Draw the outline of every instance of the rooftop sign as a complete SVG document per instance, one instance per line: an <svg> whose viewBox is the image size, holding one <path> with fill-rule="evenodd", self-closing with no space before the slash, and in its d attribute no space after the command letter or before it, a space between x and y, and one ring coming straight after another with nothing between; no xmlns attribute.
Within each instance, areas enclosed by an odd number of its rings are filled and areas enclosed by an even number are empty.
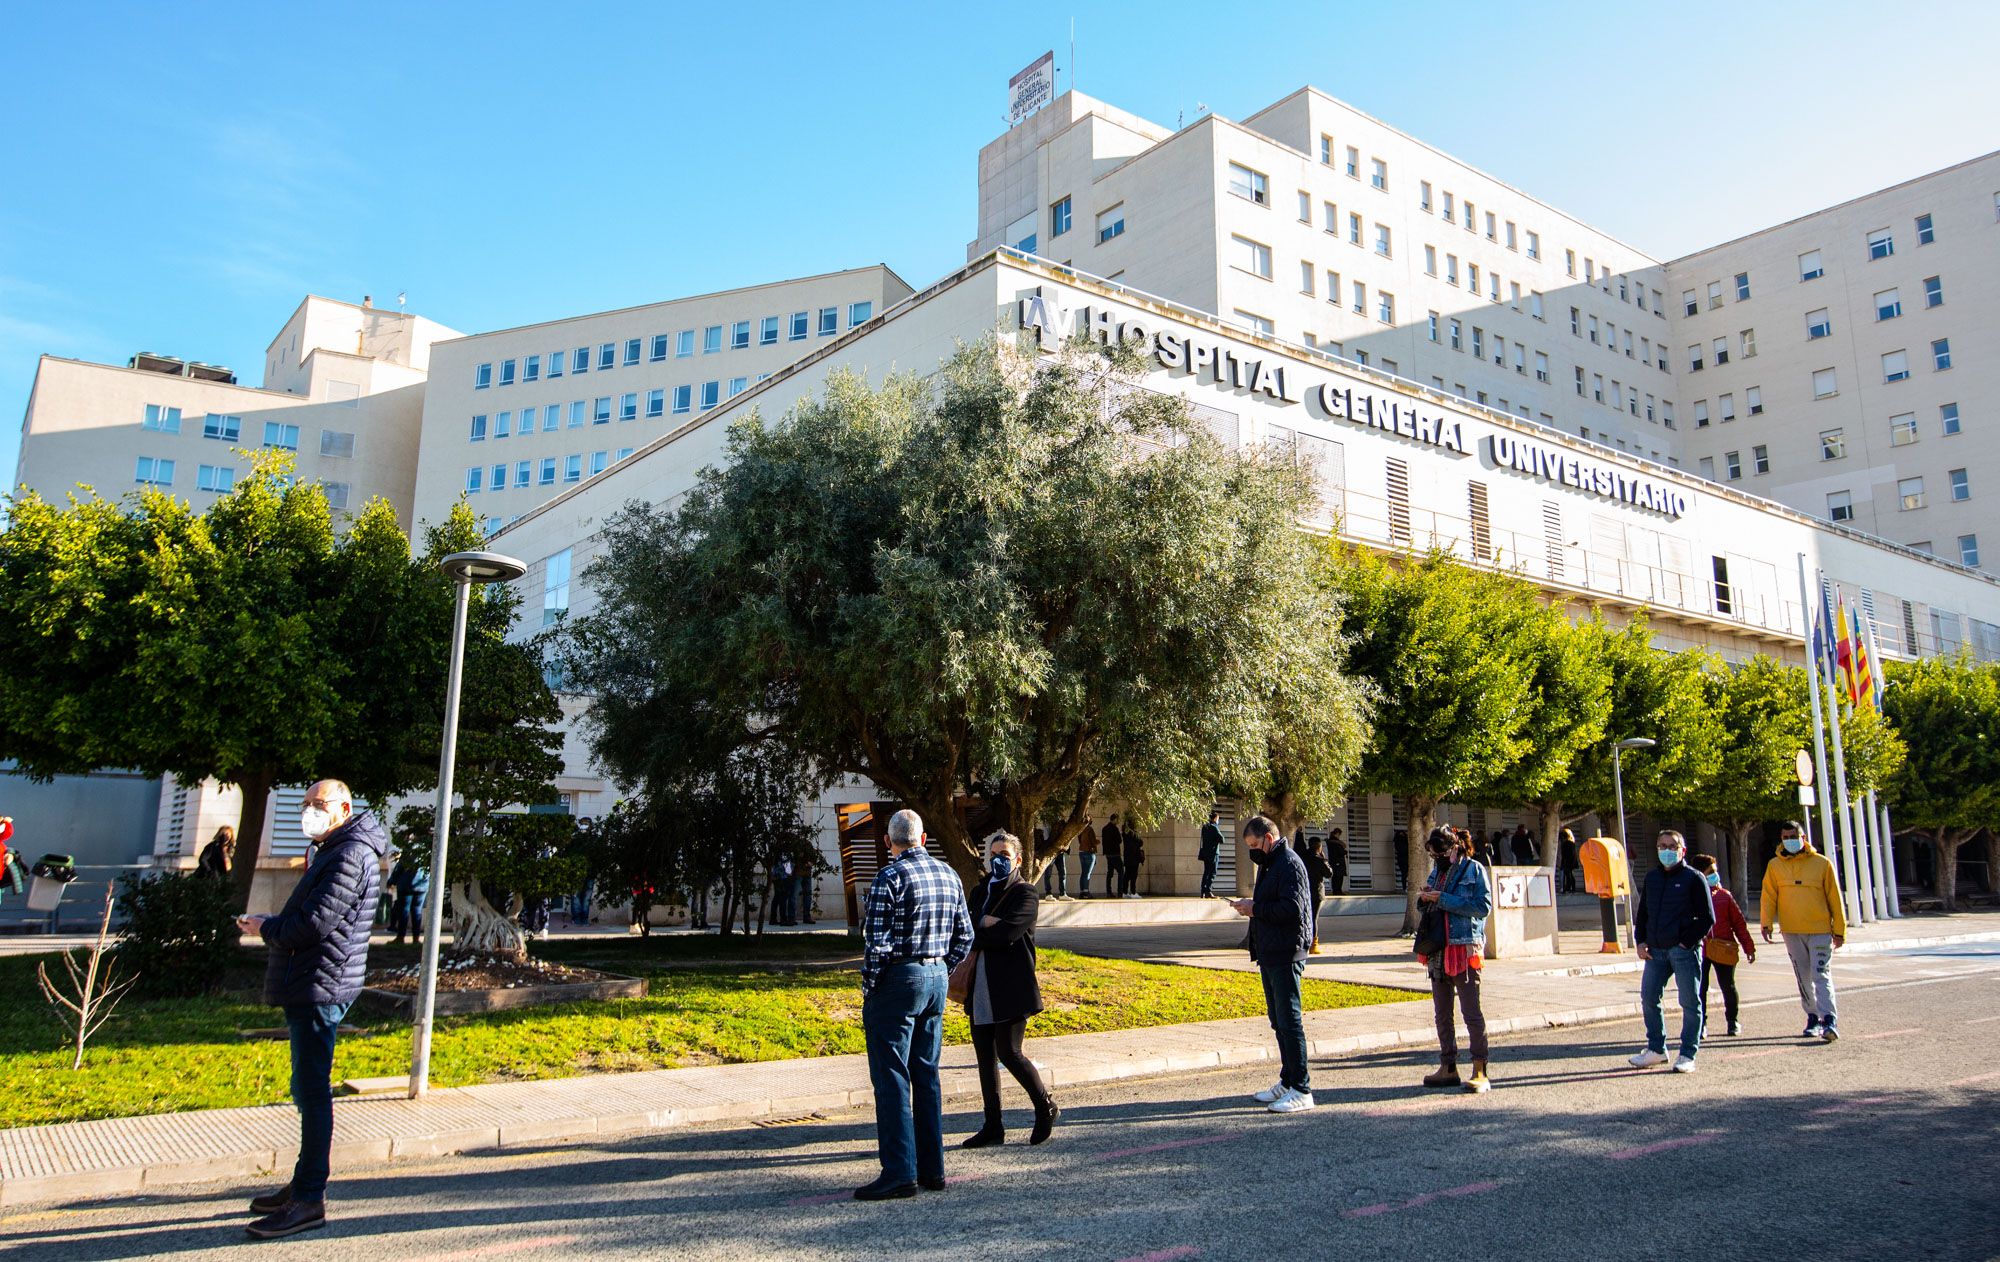
<svg viewBox="0 0 2000 1262"><path fill-rule="evenodd" d="M1046 53L1012 77L1009 82L1009 126L1015 125L1053 99L1053 51Z"/></svg>

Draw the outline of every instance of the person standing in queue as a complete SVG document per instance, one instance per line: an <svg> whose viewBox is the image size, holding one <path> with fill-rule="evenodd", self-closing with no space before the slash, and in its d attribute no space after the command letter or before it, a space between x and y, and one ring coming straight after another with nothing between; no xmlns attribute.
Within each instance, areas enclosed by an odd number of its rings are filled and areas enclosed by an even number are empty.
<svg viewBox="0 0 2000 1262"><path fill-rule="evenodd" d="M1689 861L1709 886L1714 908L1714 925L1703 944L1702 1003L1706 1014L1711 977L1719 981L1725 1004L1727 1036L1740 1036L1739 999L1735 979L1736 967L1742 958L1754 962L1756 950L1744 916L1730 891L1723 887L1715 858L1705 854L1690 856Z"/></svg>
<svg viewBox="0 0 2000 1262"><path fill-rule="evenodd" d="M881 1176L853 1192L855 1200L876 1201L913 1197L919 1188L944 1189L940 1059L949 974L971 949L973 933L962 884L951 868L925 850L921 816L906 808L891 816L885 837L891 858L875 876L868 895L863 928L862 1020L877 1123Z"/></svg>
<svg viewBox="0 0 2000 1262"><path fill-rule="evenodd" d="M1128 826L1123 835L1124 898L1139 899L1138 878L1146 856L1143 838L1136 829Z"/></svg>
<svg viewBox="0 0 2000 1262"><path fill-rule="evenodd" d="M1124 892L1123 833L1118 824L1118 816L1114 813L1107 820L1101 831L1100 846L1107 866L1106 883L1108 897L1120 897Z"/></svg>
<svg viewBox="0 0 2000 1262"><path fill-rule="evenodd" d="M1305 867L1287 844L1277 823L1260 814L1246 823L1243 838L1259 871L1252 896L1231 902L1237 913L1249 918L1249 951L1261 974L1268 1014L1280 1052L1281 1074L1278 1083L1254 1094L1253 1099L1279 1114L1313 1109L1303 1021L1302 976L1310 938L1308 891Z"/></svg>
<svg viewBox="0 0 2000 1262"><path fill-rule="evenodd" d="M211 841L201 850L197 863L197 870L207 875L223 879L230 875L236 840L236 831L232 826L224 825L218 828Z"/></svg>
<svg viewBox="0 0 2000 1262"><path fill-rule="evenodd" d="M1093 897L1090 890L1092 876L1098 861L1099 837L1088 815L1077 838L1079 857L1079 881L1081 896L1087 899Z"/></svg>
<svg viewBox="0 0 2000 1262"><path fill-rule="evenodd" d="M1003 1143L1005 1132L998 1070L1003 1064L1029 1097L1035 1111L1030 1143L1037 1146L1048 1141L1059 1112L1032 1061L1023 1052L1026 1022L1043 1008L1037 978L1034 934L1039 900L1033 884L1021 878L1022 848L1017 836L997 831L987 838L988 876L966 898L973 927L972 948L975 960L971 991L966 1004L979 1075L984 1111L983 1127L960 1144L969 1150Z"/></svg>
<svg viewBox="0 0 2000 1262"><path fill-rule="evenodd" d="M1349 855L1342 828L1335 827L1329 834L1325 844L1326 858L1329 870L1328 893L1337 898L1344 894L1344 884L1348 873Z"/></svg>
<svg viewBox="0 0 2000 1262"><path fill-rule="evenodd" d="M1213 883L1218 870L1221 850L1225 841L1219 825L1220 812L1211 808L1207 821L1201 829L1198 859L1202 865L1200 896L1205 898L1213 896Z"/></svg>
<svg viewBox="0 0 2000 1262"><path fill-rule="evenodd" d="M1470 857L1467 839L1442 826L1427 835L1426 850L1432 868L1418 901L1422 908L1434 909L1445 918L1440 941L1419 941L1420 953L1430 979L1440 1054L1439 1070L1424 1077L1423 1086L1436 1088L1459 1086L1475 1094L1490 1090L1488 1044L1480 992L1486 920L1491 911L1491 893L1484 866ZM1470 1079L1461 1079L1458 1068L1454 997L1467 1029L1473 1066ZM1437 949L1421 954L1426 945Z"/></svg>
<svg viewBox="0 0 2000 1262"><path fill-rule="evenodd" d="M1325 882L1330 874L1330 870L1320 850L1319 840L1309 837L1301 827L1294 834L1293 847L1305 867L1309 902L1310 939L1308 953L1314 956L1321 953L1317 935L1319 912L1324 896Z"/></svg>

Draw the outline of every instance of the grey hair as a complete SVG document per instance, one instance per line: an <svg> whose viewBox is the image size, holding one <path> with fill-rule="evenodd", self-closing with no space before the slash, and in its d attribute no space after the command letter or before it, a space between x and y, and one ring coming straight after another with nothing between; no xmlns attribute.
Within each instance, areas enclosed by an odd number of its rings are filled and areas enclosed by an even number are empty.
<svg viewBox="0 0 2000 1262"><path fill-rule="evenodd" d="M888 840L893 844L904 847L912 846L919 842L923 834L923 823L918 813L910 809L904 809L895 813L889 820L887 831Z"/></svg>
<svg viewBox="0 0 2000 1262"><path fill-rule="evenodd" d="M1678 831L1669 829L1660 831L1657 841L1670 843L1677 848L1686 849L1686 842L1684 836Z"/></svg>
<svg viewBox="0 0 2000 1262"><path fill-rule="evenodd" d="M1004 830L996 830L985 838L983 845L989 853L994 845L998 844L1012 851L1017 867L1024 862L1024 851L1019 837Z"/></svg>

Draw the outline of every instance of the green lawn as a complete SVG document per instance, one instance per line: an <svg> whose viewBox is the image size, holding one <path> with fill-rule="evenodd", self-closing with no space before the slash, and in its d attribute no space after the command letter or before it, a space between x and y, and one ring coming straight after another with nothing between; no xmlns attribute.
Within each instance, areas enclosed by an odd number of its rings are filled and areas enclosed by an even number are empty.
<svg viewBox="0 0 2000 1262"><path fill-rule="evenodd" d="M851 966L793 967L852 955L853 944L835 935L789 935L727 948L748 962L715 964L726 948L713 938L617 939L541 944L538 956L649 976L651 993L644 999L587 1003L440 1020L433 1055L433 1083L447 1085L850 1053L863 1050L858 972ZM128 1001L90 1045L83 1070L74 1073L33 977L36 956L0 959L0 1127L277 1102L288 1097L288 1053L284 1041L243 1041L236 1031L282 1025L280 1014L258 1002L262 953L246 952L222 995L204 999ZM1047 1011L1030 1023L1032 1037L1262 1014L1262 995L1256 974L1093 958L1046 949L1038 956ZM411 1045L407 1024L356 1013L349 1018L363 1033L340 1040L335 1079L407 1073ZM1304 994L1309 1010L1408 1000L1414 992L1307 979ZM408 948L377 948L373 963L396 964L415 958ZM964 1014L955 1008L946 1028L949 1042L968 1040Z"/></svg>

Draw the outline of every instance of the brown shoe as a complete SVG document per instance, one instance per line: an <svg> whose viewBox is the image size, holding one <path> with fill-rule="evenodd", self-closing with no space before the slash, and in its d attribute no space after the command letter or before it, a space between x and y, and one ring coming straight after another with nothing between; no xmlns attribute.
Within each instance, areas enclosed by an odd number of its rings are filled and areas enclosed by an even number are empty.
<svg viewBox="0 0 2000 1262"><path fill-rule="evenodd" d="M1488 1092L1491 1086L1485 1061L1475 1061L1472 1076L1464 1084L1464 1090L1470 1093L1480 1094Z"/></svg>
<svg viewBox="0 0 2000 1262"><path fill-rule="evenodd" d="M1426 1088L1444 1088L1462 1086L1462 1081L1455 1065L1447 1064L1423 1078L1422 1083Z"/></svg>

